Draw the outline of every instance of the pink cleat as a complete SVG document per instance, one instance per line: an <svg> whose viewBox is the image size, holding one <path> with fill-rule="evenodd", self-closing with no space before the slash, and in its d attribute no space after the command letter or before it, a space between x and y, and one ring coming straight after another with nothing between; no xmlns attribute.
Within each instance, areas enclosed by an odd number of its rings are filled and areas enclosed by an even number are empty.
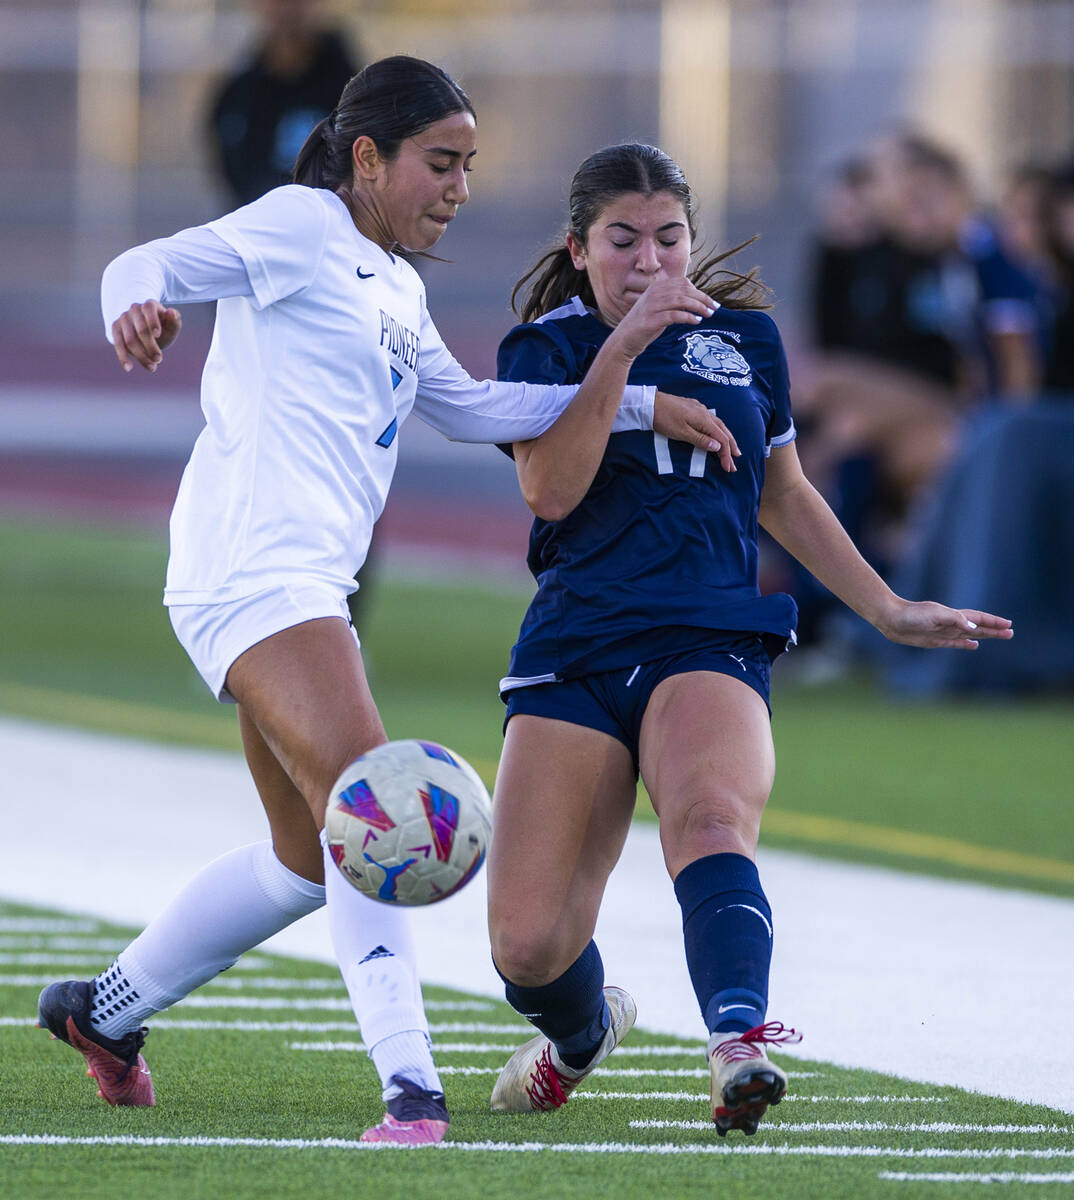
<svg viewBox="0 0 1074 1200"><path fill-rule="evenodd" d="M390 1084L400 1089L400 1094L388 1100L386 1113L381 1123L366 1130L359 1139L363 1142L380 1142L411 1146L438 1144L443 1140L449 1125L449 1117L443 1093L424 1089L401 1075L391 1076Z"/></svg>
<svg viewBox="0 0 1074 1200"><path fill-rule="evenodd" d="M84 981L67 981L53 984L44 989L39 998L39 1027L47 1028L54 1038L65 1042L80 1052L87 1062L87 1074L98 1083L98 1096L112 1106L154 1106L155 1098L150 1071L140 1053L147 1031L144 1027L115 1040L93 1030L88 1019L92 997L92 984Z"/></svg>

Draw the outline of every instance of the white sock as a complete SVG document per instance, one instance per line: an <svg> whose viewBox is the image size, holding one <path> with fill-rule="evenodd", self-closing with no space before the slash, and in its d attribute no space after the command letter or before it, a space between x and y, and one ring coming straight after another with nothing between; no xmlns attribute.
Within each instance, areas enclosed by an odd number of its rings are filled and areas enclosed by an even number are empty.
<svg viewBox="0 0 1074 1200"><path fill-rule="evenodd" d="M400 1074L427 1090L443 1091L432 1057L429 1031L417 972L415 950L405 909L368 899L348 882L325 850L326 894L329 928L336 956L369 1054L381 1080L385 1101L401 1092L389 1082L394 1074Z"/></svg>
<svg viewBox="0 0 1074 1200"><path fill-rule="evenodd" d="M233 964L241 955L305 915L324 905L325 886L306 880L281 864L268 841L238 848L209 864L95 981L90 1023L99 1032L115 1039L136 1028L150 1015L167 1008Z"/></svg>

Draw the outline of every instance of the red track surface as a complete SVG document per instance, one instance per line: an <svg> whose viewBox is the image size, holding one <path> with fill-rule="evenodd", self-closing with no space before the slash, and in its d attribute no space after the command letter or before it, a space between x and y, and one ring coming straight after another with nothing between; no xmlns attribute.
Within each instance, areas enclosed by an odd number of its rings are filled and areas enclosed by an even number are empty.
<svg viewBox="0 0 1074 1200"><path fill-rule="evenodd" d="M149 463L81 457L0 455L0 515L29 515L64 520L128 524L153 529L165 529L182 467L174 462ZM425 553L458 561L523 570L530 521L521 505L505 506L501 503L435 495L413 495L397 489L378 525L378 549Z"/></svg>

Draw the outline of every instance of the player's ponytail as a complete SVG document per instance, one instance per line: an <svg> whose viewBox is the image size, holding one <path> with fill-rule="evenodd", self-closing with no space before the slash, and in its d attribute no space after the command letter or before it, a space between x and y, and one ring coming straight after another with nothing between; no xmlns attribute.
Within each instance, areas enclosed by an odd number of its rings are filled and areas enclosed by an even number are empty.
<svg viewBox="0 0 1074 1200"><path fill-rule="evenodd" d="M545 253L532 269L516 283L511 296L511 307L523 322L531 322L559 307L576 295L588 306L597 307L586 271L579 271L574 265L569 250L563 245ZM520 309L518 296L525 288L530 285Z"/></svg>
<svg viewBox="0 0 1074 1200"><path fill-rule="evenodd" d="M329 180L339 175L341 164L331 161L330 140L335 113L316 124L300 149L295 162L292 174L292 182L312 187L333 187Z"/></svg>
<svg viewBox="0 0 1074 1200"><path fill-rule="evenodd" d="M570 189L568 230L581 245L586 245L590 231L608 205L626 194L646 195L667 192L681 202L692 240L696 237L694 198L681 168L661 149L648 145L633 143L605 148L586 159L575 174ZM512 308L524 322L532 322L577 295L587 307L597 307L587 273L576 269L565 244L549 251L516 284L511 297ZM729 308L765 308L768 290L756 276L756 271L740 274L721 268L719 264L755 239L751 239L730 250L708 256L689 273L692 283Z"/></svg>
<svg viewBox="0 0 1074 1200"><path fill-rule="evenodd" d="M333 113L315 126L299 151L292 174L293 183L333 190L352 182L352 145L362 135L373 140L382 159L389 161L395 158L403 141L437 121L462 111L475 114L470 100L458 84L440 68L423 60L401 54L372 63L348 81Z"/></svg>

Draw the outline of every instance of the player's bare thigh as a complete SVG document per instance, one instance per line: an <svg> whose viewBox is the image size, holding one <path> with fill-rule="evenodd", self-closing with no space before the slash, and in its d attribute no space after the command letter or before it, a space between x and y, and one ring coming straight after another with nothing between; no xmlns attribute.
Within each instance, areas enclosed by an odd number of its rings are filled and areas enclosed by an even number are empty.
<svg viewBox="0 0 1074 1200"><path fill-rule="evenodd" d="M759 694L739 679L715 672L697 671L664 678L652 694L642 722L639 758L641 774L660 819L660 834L668 871L672 878L690 862L707 854L729 852L754 857L761 818L774 779L775 761L768 709Z"/></svg>
<svg viewBox="0 0 1074 1200"><path fill-rule="evenodd" d="M608 876L621 854L634 808L636 789L631 754L620 741L595 729L522 713L509 721L495 791L492 840L488 861L489 923L494 958L501 971L518 984L536 986L555 978L571 965L591 939Z"/></svg>
<svg viewBox="0 0 1074 1200"><path fill-rule="evenodd" d="M322 826L329 791L343 768L363 753L388 740L368 686L361 655L348 623L340 617L327 617L303 622L264 639L241 654L228 671L226 686L255 725L270 750L307 801L318 829Z"/></svg>

